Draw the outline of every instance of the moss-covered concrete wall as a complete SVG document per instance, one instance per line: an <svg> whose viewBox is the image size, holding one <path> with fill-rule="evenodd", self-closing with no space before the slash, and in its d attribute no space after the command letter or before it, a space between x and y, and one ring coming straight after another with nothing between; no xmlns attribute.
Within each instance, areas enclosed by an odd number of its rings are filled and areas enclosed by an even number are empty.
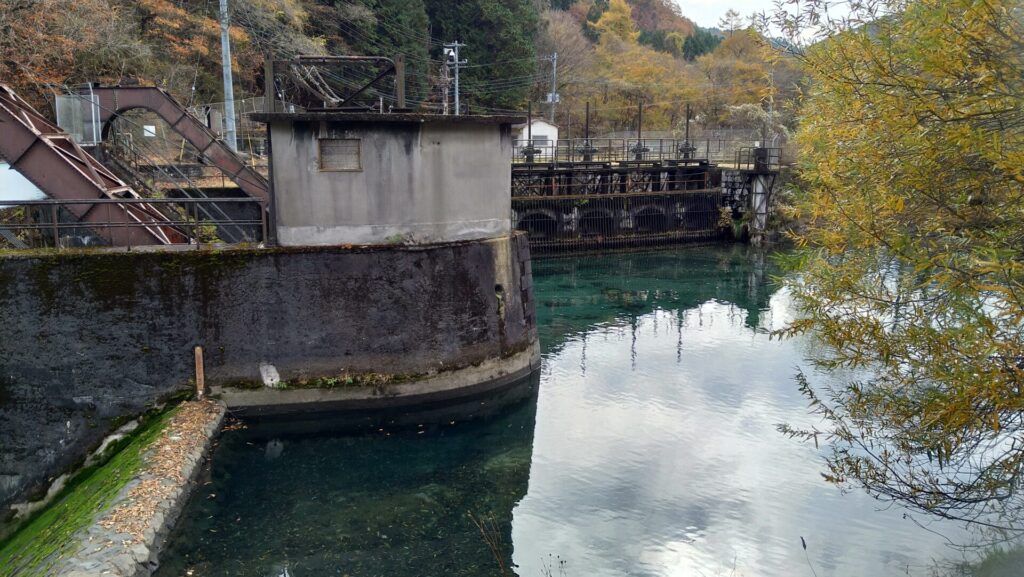
<svg viewBox="0 0 1024 577"><path fill-rule="evenodd" d="M191 385L194 374L193 346L204 346L207 385L259 384L261 363L273 364L283 380L304 382L342 374L416 375L461 367L518 353L535 342L528 249L524 235L485 241L414 247L195 250L175 252L64 253L48 255L7 255L0 257L0 505L22 500L46 485L49 479L73 465L110 430L112 423Z"/></svg>

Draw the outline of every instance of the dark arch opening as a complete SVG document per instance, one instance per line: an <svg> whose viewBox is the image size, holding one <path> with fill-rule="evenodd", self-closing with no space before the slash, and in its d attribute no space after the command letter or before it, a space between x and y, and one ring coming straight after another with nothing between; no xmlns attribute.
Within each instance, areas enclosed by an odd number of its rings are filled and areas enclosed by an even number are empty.
<svg viewBox="0 0 1024 577"><path fill-rule="evenodd" d="M519 221L516 228L527 232L531 237L538 238L550 238L556 236L558 229L558 224L555 218L544 212L533 212L525 214Z"/></svg>
<svg viewBox="0 0 1024 577"><path fill-rule="evenodd" d="M615 233L617 228L615 219L610 212L602 210L590 210L582 213L580 221L580 232L584 235L609 235Z"/></svg>
<svg viewBox="0 0 1024 577"><path fill-rule="evenodd" d="M719 216L717 206L713 200L704 198L697 198L684 201L681 209L676 215L677 226L682 229L687 230L712 230L716 228Z"/></svg>
<svg viewBox="0 0 1024 577"><path fill-rule="evenodd" d="M668 220L664 212L656 207L646 207L636 212L634 219L634 229L638 232L664 232L668 227Z"/></svg>

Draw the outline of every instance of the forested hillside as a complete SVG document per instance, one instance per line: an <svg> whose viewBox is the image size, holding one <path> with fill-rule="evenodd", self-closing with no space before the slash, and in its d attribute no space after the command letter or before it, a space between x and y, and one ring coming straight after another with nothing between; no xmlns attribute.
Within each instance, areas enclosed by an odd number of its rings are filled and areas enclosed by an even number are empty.
<svg viewBox="0 0 1024 577"><path fill-rule="evenodd" d="M763 38L736 19L722 22L723 32L700 28L684 16L672 0L473 0L230 0L236 96L262 94L262 62L267 53L283 57L299 54L404 54L407 61L410 102L425 109L438 109L443 96L442 43L457 40L466 44L461 56L469 62L461 72L462 105L472 112L523 110L531 100L538 112L550 113L543 100L552 83L551 54L558 52L558 124L581 126L585 101L592 101L596 129L622 130L634 127L638 102L645 102L645 126L669 130L680 126L687 102L691 104L697 121L706 126L764 126L786 121L781 104L795 93L796 71ZM86 81L135 81L163 86L187 103L211 102L221 100L218 2L211 0L8 0L0 4L0 77L40 104L48 95ZM362 79L357 72L344 72L331 79L342 92Z"/></svg>

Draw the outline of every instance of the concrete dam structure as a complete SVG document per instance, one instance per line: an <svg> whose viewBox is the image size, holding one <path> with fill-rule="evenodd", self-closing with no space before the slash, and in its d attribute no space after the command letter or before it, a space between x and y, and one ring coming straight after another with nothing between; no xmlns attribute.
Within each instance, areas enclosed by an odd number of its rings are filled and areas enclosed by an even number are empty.
<svg viewBox="0 0 1024 577"><path fill-rule="evenodd" d="M334 408L396 409L487 398L539 368L528 239L512 229L509 212L511 125L517 118L333 112L265 113L272 152L269 243L253 244L8 252L0 256L0 306L5 333L0 345L0 502L4 507L39 496L58 475L72 468L118 424L169 398L192 391L197 377L195 347L202 347L205 387L236 411L257 413Z"/></svg>

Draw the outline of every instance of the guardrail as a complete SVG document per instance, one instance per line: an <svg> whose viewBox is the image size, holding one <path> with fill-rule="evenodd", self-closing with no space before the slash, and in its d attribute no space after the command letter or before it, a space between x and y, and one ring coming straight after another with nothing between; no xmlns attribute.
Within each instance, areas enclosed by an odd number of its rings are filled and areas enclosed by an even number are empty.
<svg viewBox="0 0 1024 577"><path fill-rule="evenodd" d="M622 161L642 161L657 162L685 160L696 163L703 159L697 157L701 151L696 144L684 140L660 139L572 139L544 142L536 140L517 140L513 142L513 163L566 163L589 162L603 163Z"/></svg>
<svg viewBox="0 0 1024 577"><path fill-rule="evenodd" d="M581 199L608 196L631 196L656 194L665 195L712 188L711 176L706 167L690 166L666 167L652 166L635 161L625 161L612 167L598 166L584 170L546 166L540 167L526 165L514 167L512 177L512 201L536 199Z"/></svg>
<svg viewBox="0 0 1024 577"><path fill-rule="evenodd" d="M137 198L105 199L63 200L0 201L0 248L13 249L121 246L130 247L149 243L139 242L150 230L159 229L181 242L174 244L201 246L205 244L224 243L226 237L238 242L265 242L268 232L267 213L261 200L252 198ZM145 216L128 222L118 220L115 215L126 211ZM70 207L87 216L78 219Z"/></svg>
<svg viewBox="0 0 1024 577"><path fill-rule="evenodd" d="M754 141L741 141L725 139L645 139L607 138L603 139L570 139L554 141L530 140L513 140L512 164L541 164L554 165L578 163L594 163L605 164L630 161L667 164L672 163L698 164L705 163L727 164L739 162L740 155L761 147ZM781 164L786 148L770 147L773 152L772 161L776 168Z"/></svg>
<svg viewBox="0 0 1024 577"><path fill-rule="evenodd" d="M782 154L782 149L778 148L756 147L742 147L736 151L735 162L735 169L758 172L770 172L780 170Z"/></svg>

